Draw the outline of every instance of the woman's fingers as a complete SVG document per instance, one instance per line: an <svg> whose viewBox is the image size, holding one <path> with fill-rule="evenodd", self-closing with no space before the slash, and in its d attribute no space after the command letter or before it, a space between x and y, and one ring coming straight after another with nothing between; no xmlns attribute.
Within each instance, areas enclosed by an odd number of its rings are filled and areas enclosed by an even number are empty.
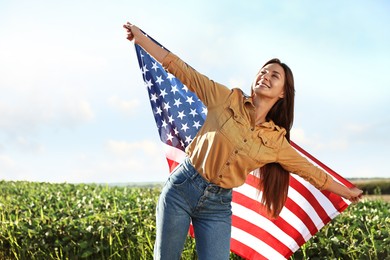
<svg viewBox="0 0 390 260"><path fill-rule="evenodd" d="M132 24L128 22L122 26L127 30L127 39L131 41L134 39L134 36L131 29Z"/></svg>

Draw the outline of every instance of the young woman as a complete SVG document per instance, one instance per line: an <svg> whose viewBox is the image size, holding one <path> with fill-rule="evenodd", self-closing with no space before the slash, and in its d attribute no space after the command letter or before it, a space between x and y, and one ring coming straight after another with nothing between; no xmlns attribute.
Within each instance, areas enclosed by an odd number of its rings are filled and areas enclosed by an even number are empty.
<svg viewBox="0 0 390 260"><path fill-rule="evenodd" d="M160 47L147 37L134 25L128 23L123 26L127 31L127 39L139 45L198 96L208 109L208 114L203 126L186 150L187 157L171 174L162 191L157 208L157 230L154 254L155 259L179 260L191 220L194 228L197 252L199 259L229 259L230 245L232 188L242 185L250 171L258 172L260 179L259 189L263 192L262 200L269 215L274 218L278 216L286 200L289 182L289 172L298 174L319 189L326 189L354 202L359 201L362 191L356 188L349 189L336 182L323 171L310 163L289 145L290 131L293 122L294 88L293 74L288 66L276 59L268 61L257 74L251 88L251 96L247 96L239 89L230 89L209 79L192 68L175 55Z"/></svg>

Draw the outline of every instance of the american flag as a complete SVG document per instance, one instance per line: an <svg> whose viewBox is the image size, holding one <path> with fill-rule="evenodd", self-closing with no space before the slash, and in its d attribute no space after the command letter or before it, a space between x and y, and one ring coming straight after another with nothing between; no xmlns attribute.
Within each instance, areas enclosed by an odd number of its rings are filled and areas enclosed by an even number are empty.
<svg viewBox="0 0 390 260"><path fill-rule="evenodd" d="M233 210L232 225L231 251L245 259L287 259L327 223L346 209L350 202L332 193L325 191L320 191L297 175L291 174L288 198L280 216L274 220L267 218L265 212L261 210L260 198L255 186L258 182L256 175L249 174L245 184L233 190L232 212ZM139 46L135 45L140 68L148 92L153 113L161 141L166 149L166 158L171 172L185 157L184 151L202 125L207 114L207 110L203 103L176 78L171 74L166 72L161 65ZM328 172L333 178L348 187L354 186L309 154L296 144L291 142L294 148L314 164Z"/></svg>

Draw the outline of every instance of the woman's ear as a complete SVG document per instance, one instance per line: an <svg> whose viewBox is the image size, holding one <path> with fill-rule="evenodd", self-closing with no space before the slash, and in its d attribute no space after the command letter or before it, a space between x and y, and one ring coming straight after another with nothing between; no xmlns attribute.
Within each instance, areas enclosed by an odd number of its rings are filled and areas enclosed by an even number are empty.
<svg viewBox="0 0 390 260"><path fill-rule="evenodd" d="M280 99L284 98L284 91L282 91L279 96L279 98L282 98Z"/></svg>

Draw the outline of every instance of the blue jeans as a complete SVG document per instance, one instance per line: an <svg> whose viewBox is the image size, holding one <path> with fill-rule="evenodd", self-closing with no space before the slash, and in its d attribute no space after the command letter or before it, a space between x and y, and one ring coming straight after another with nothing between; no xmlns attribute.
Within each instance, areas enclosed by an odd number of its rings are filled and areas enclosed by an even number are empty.
<svg viewBox="0 0 390 260"><path fill-rule="evenodd" d="M154 259L172 260L180 258L188 232L191 219L195 234L197 255L199 260L219 259L224 260L229 259L230 252L231 220L232 213L231 209L232 189L225 189L208 182L202 177L198 173L187 158L172 173L165 184L161 193L157 207L157 214L156 225L157 231L154 252Z"/></svg>

